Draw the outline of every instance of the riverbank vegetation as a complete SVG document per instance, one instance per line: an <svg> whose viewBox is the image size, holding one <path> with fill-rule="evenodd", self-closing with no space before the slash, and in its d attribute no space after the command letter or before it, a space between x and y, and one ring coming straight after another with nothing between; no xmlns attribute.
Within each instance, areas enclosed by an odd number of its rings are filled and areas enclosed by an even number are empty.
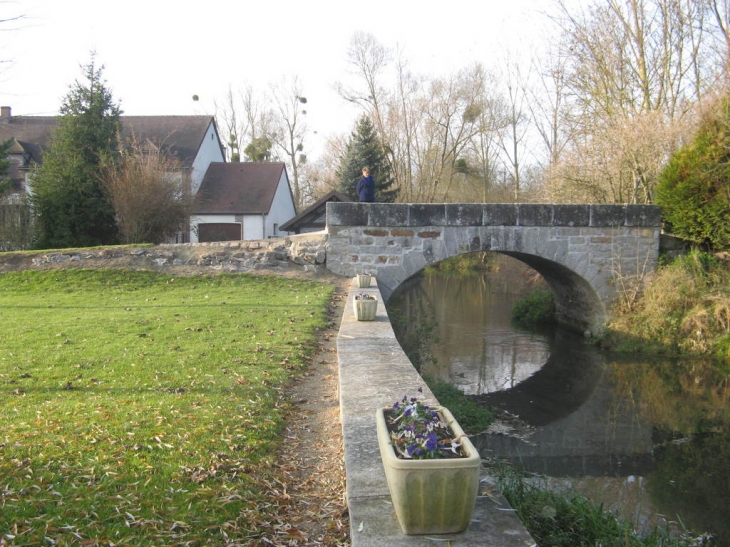
<svg viewBox="0 0 730 547"><path fill-rule="evenodd" d="M554 493L541 483L539 478L527 478L519 471L501 462L491 462L490 471L497 479L499 488L508 500L538 545L554 547L592 547L597 545L629 547L696 547L713 545L713 540L705 535L696 535L683 530L680 523L671 527L657 527L645 532L638 532L634 523L605 511L603 506L578 493Z"/></svg>
<svg viewBox="0 0 730 547"><path fill-rule="evenodd" d="M0 274L2 332L0 336L0 414L5 418L0 438L0 544L25 545L175 545L246 544L257 540L265 523L276 522L276 503L267 484L287 413L293 410L281 394L313 352L317 330L326 326L326 306L332 294L332 285L264 276L233 275L178 277L168 274L114 270L59 270Z"/></svg>
<svg viewBox="0 0 730 547"><path fill-rule="evenodd" d="M526 328L538 328L554 324L555 306L552 294L548 288L540 287L532 291L522 299L516 302L512 310L512 319L516 324Z"/></svg>
<svg viewBox="0 0 730 547"><path fill-rule="evenodd" d="M424 380L440 403L451 411L462 428L468 434L476 434L484 432L495 420L495 414L488 407L479 404L472 398L467 396L455 386L438 378L426 376Z"/></svg>
<svg viewBox="0 0 730 547"><path fill-rule="evenodd" d="M498 272L502 267L501 254L493 252L484 251L459 255L432 265L427 266L424 270L426 274L451 273L463 273L483 271L487 271Z"/></svg>
<svg viewBox="0 0 730 547"><path fill-rule="evenodd" d="M730 262L721 256L698 251L693 251L659 268L646 282L642 294L630 306L626 305L617 308L614 320L609 324L606 336L601 343L606 347L618 351L665 355L700 355L718 358L730 364Z"/></svg>

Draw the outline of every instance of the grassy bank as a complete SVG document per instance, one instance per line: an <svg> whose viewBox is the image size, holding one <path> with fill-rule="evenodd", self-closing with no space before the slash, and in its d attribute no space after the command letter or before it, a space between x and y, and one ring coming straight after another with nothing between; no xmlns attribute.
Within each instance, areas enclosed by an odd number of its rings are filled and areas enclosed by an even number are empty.
<svg viewBox="0 0 730 547"><path fill-rule="evenodd" d="M658 528L642 533L637 532L634 523L615 516L604 510L603 506L578 493L553 493L534 479L529 480L510 466L494 461L489 471L498 478L498 485L538 545L545 547L592 547L596 546L617 547L689 547L712 546L712 540L705 535L695 536L677 527L673 530L666 528Z"/></svg>
<svg viewBox="0 0 730 547"><path fill-rule="evenodd" d="M4 420L0 441L0 533L9 545L70 544L127 545L175 545L242 544L255 533L256 521L240 519L241 507L264 506L262 483L278 442L286 406L279 394L294 373L304 367L319 328L325 325L325 309L333 287L322 284L259 276L176 277L148 272L63 270L0 274L0 414Z"/></svg>
<svg viewBox="0 0 730 547"><path fill-rule="evenodd" d="M646 281L642 294L636 298L623 298L615 318L609 326L608 333L603 343L616 351L672 355L699 355L716 357L730 363L730 266L727 261L706 253L693 252L661 267Z"/></svg>

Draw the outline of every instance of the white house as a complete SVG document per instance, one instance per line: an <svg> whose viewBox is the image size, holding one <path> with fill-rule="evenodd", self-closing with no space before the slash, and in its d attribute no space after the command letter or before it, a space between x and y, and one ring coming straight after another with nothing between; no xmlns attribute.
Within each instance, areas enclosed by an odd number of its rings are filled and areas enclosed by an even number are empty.
<svg viewBox="0 0 730 547"><path fill-rule="evenodd" d="M184 173L189 175L192 192L196 192L210 163L225 161L224 151L213 116L121 116L121 139L125 142L133 138L142 143L148 141L172 154L177 158ZM42 163L43 152L48 148L53 131L57 123L57 118L53 116L13 116L10 107L1 107L0 112L0 143L12 138L13 142L10 152L11 167L8 174L15 183L15 187L18 192L31 192L29 177L33 165Z"/></svg>
<svg viewBox="0 0 730 547"><path fill-rule="evenodd" d="M122 140L136 139L139 143L150 142L176 157L195 197L195 204L189 232L181 235L179 241L202 241L260 239L281 235L279 227L297 214L284 163L225 163L225 154L214 118L210 116L121 116ZM13 144L10 151L11 166L8 174L15 184L15 193L19 195L32 189L29 177L33 165L42 163L42 153L47 149L57 121L57 117L25 116L12 116L10 107L1 107L0 112L0 143L13 138Z"/></svg>
<svg viewBox="0 0 730 547"><path fill-rule="evenodd" d="M121 116L122 130L122 141L134 137L140 142L148 141L162 148L177 158L183 171L188 174L192 193L197 193L208 167L213 162L225 162L225 155L216 124L212 116Z"/></svg>
<svg viewBox="0 0 730 547"><path fill-rule="evenodd" d="M283 163L211 163L195 197L191 227L190 241L195 242L262 239L283 235L279 227L293 217L296 213L286 168Z"/></svg>

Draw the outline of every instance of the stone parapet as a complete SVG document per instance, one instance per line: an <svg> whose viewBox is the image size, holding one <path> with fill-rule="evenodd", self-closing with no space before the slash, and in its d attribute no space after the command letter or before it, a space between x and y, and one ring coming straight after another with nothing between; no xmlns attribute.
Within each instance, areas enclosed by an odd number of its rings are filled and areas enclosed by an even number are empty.
<svg viewBox="0 0 730 547"><path fill-rule="evenodd" d="M327 228L339 226L533 226L605 227L660 227L662 218L660 207L651 205L549 204L402 204L335 202L327 204Z"/></svg>

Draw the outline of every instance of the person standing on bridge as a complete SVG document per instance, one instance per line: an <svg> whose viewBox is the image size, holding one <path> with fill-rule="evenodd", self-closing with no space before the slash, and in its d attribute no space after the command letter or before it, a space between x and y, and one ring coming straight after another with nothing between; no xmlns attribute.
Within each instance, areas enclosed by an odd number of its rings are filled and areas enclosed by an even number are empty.
<svg viewBox="0 0 730 547"><path fill-rule="evenodd" d="M366 167L362 169L362 178L358 181L356 189L359 201L362 202L375 202L375 184L374 180L370 174L370 169Z"/></svg>

